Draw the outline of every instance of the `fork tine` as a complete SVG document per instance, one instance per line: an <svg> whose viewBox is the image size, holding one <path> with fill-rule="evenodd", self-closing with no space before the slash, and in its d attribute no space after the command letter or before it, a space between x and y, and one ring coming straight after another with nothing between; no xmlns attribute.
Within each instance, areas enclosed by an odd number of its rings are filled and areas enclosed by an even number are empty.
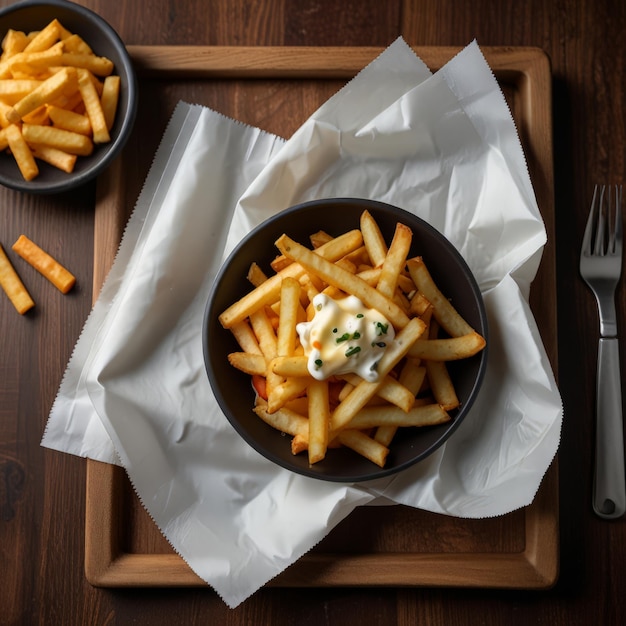
<svg viewBox="0 0 626 626"><path fill-rule="evenodd" d="M612 240L612 252L617 255L621 255L623 242L623 228L622 205L622 185L616 185L615 194L615 207L616 215L614 225Z"/></svg>
<svg viewBox="0 0 626 626"><path fill-rule="evenodd" d="M603 255L605 250L605 223L607 223L606 215L607 209L604 200L605 191L606 187L603 185L601 188L599 201L597 207L597 215L595 235L593 250L593 255ZM608 202L610 206L610 188L609 186Z"/></svg>
<svg viewBox="0 0 626 626"><path fill-rule="evenodd" d="M589 256L592 252L592 235L594 227L595 215L596 202L598 189L598 185L595 185L591 205L584 232L582 244L583 254Z"/></svg>

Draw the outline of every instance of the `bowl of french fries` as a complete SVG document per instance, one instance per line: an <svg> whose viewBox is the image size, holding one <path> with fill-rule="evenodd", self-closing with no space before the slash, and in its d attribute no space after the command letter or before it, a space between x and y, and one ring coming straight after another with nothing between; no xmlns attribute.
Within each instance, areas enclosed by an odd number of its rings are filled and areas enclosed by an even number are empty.
<svg viewBox="0 0 626 626"><path fill-rule="evenodd" d="M2 41L0 62L0 184L16 190L33 193L55 193L71 190L95 178L117 157L132 132L137 108L137 83L132 61L121 39L109 24L93 11L67 0L28 1L0 9L0 37Z"/></svg>
<svg viewBox="0 0 626 626"><path fill-rule="evenodd" d="M203 331L203 351L209 381L223 413L242 438L259 453L284 468L309 477L338 482L373 480L401 471L428 457L455 432L472 406L485 374L487 350L487 320L481 293L467 264L451 243L432 226L407 211L377 201L341 198L311 201L283 211L254 229L231 253L218 274L206 306Z"/></svg>

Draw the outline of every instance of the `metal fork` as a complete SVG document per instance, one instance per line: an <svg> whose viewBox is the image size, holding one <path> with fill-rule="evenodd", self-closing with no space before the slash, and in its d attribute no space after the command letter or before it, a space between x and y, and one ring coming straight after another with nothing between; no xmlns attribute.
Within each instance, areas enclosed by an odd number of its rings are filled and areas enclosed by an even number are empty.
<svg viewBox="0 0 626 626"><path fill-rule="evenodd" d="M582 244L579 272L594 294L598 305L600 321L596 390L596 433L593 507L596 514L605 519L614 519L622 516L626 510L626 499L621 384L615 301L616 288L621 275L622 255L622 187L617 185L608 187L596 185Z"/></svg>

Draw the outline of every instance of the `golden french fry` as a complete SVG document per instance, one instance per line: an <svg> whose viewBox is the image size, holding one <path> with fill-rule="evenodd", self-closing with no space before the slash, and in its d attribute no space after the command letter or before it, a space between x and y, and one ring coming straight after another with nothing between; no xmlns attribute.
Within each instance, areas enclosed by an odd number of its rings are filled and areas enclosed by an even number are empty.
<svg viewBox="0 0 626 626"><path fill-rule="evenodd" d="M295 279L291 277L287 277L281 284L280 301L280 313L278 330L277 335L277 356L289 356L293 355L296 345L296 326L298 318L298 312L300 305L300 283Z"/></svg>
<svg viewBox="0 0 626 626"><path fill-rule="evenodd" d="M313 248L317 248L331 240L333 237L329 234L324 231L320 230L310 236L310 241Z"/></svg>
<svg viewBox="0 0 626 626"><path fill-rule="evenodd" d="M45 162L67 173L71 173L74 169L77 158L77 155L68 153L49 146L41 145L34 145L32 149L32 153L35 158Z"/></svg>
<svg viewBox="0 0 626 626"><path fill-rule="evenodd" d="M366 210L361 215L360 222L360 226L363 236L364 243L372 263L373 267L381 266L387 254L387 246L378 225L370 212Z"/></svg>
<svg viewBox="0 0 626 626"><path fill-rule="evenodd" d="M28 39L23 31L13 30L15 29L9 29L6 34L2 42L2 54L0 57L0 62L8 59L23 51L28 43Z"/></svg>
<svg viewBox="0 0 626 626"><path fill-rule="evenodd" d="M389 451L387 447L381 444L365 434L357 430L346 430L337 434L337 438L342 444L368 459L380 467L384 467Z"/></svg>
<svg viewBox="0 0 626 626"><path fill-rule="evenodd" d="M412 240L412 230L403 224L398 222L392 242L383 261L381 274L376 289L389 298L392 298L396 290L400 274L406 263Z"/></svg>
<svg viewBox="0 0 626 626"><path fill-rule="evenodd" d="M293 378L288 378L272 388L268 388L268 397L267 412L273 413L284 407L286 403L296 398L304 392L311 381L305 377L295 377Z"/></svg>
<svg viewBox="0 0 626 626"><path fill-rule="evenodd" d="M453 384L444 361L426 361L425 365L430 386L430 389L437 403L441 405L447 411L457 408L460 404Z"/></svg>
<svg viewBox="0 0 626 626"><path fill-rule="evenodd" d="M55 18L34 36L29 42L24 49L25 52L39 52L49 48L60 38L61 26L58 20Z"/></svg>
<svg viewBox="0 0 626 626"><path fill-rule="evenodd" d="M90 135L91 131L91 125L88 117L54 105L47 105L46 108L47 113L53 125L58 128L85 135Z"/></svg>
<svg viewBox="0 0 626 626"><path fill-rule="evenodd" d="M350 430L363 430L385 425L399 427L412 427L433 425L447 422L451 419L449 414L437 403L414 407L406 412L394 406L386 406L364 407L355 415L350 424Z"/></svg>
<svg viewBox="0 0 626 626"><path fill-rule="evenodd" d="M110 131L114 123L118 105L121 86L121 78L117 75L109 75L104 79L102 92L101 95L101 105L103 112L107 129Z"/></svg>
<svg viewBox="0 0 626 626"><path fill-rule="evenodd" d="M87 70L78 69L78 87L85 105L86 112L91 124L94 143L106 143L110 141L110 137L99 96Z"/></svg>
<svg viewBox="0 0 626 626"><path fill-rule="evenodd" d="M18 127L14 125L10 125L5 129L5 133L8 144L12 154L24 179L27 181L33 180L38 174L39 170L32 153L28 145Z"/></svg>
<svg viewBox="0 0 626 626"><path fill-rule="evenodd" d="M21 235L11 248L38 271L65 295L74 285L76 281L75 277L64 267L56 260L24 235Z"/></svg>
<svg viewBox="0 0 626 626"><path fill-rule="evenodd" d="M300 356L278 356L271 361L270 366L271 371L280 376L285 377L306 377L310 376L308 368L308 358L302 355Z"/></svg>
<svg viewBox="0 0 626 626"><path fill-rule="evenodd" d="M255 288L267 280L267 276L260 267L257 263L253 262L248 270L247 279Z"/></svg>
<svg viewBox="0 0 626 626"><path fill-rule="evenodd" d="M330 418L328 382L313 380L307 388L308 398L309 434L308 449L309 463L313 464L318 462L325 458L329 435L329 422Z"/></svg>
<svg viewBox="0 0 626 626"><path fill-rule="evenodd" d="M35 306L35 303L28 292L0 244L0 284L14 306L18 313L23 314Z"/></svg>
<svg viewBox="0 0 626 626"><path fill-rule="evenodd" d="M261 355L263 354L259 346L258 341L248 322L244 320L232 326L230 330L242 350L249 353Z"/></svg>
<svg viewBox="0 0 626 626"><path fill-rule="evenodd" d="M4 150L9 147L7 146L9 145L8 140L6 129L7 128L3 128L1 129L0 130L0 150Z"/></svg>
<svg viewBox="0 0 626 626"><path fill-rule="evenodd" d="M91 48L79 35L70 33L63 28L60 35L64 50L69 53L73 53L83 55L89 55L94 54Z"/></svg>
<svg viewBox="0 0 626 626"><path fill-rule="evenodd" d="M24 98L30 93L42 84L42 80L30 79L2 79L0 82L0 99L7 104L12 105Z"/></svg>
<svg viewBox="0 0 626 626"><path fill-rule="evenodd" d="M56 148L63 151L80 156L87 156L93 152L93 143L91 139L84 135L49 126L39 125L23 124L22 129L22 134L25 140L30 144L41 144Z"/></svg>
<svg viewBox="0 0 626 626"><path fill-rule="evenodd" d="M114 66L112 61L105 57L100 57L90 54L64 53L61 60L62 65L86 70L99 77L106 77L112 73Z"/></svg>
<svg viewBox="0 0 626 626"><path fill-rule="evenodd" d="M427 299L433 306L433 314L441 326L452 336L457 336L468 335L474 330L462 317L456 310L452 304L441 292L433 280L422 258L416 257L407 261L407 267L412 278L419 291L422 292Z"/></svg>
<svg viewBox="0 0 626 626"><path fill-rule="evenodd" d="M308 271L315 274L328 283L359 298L364 305L378 311L397 328L403 328L409 321L408 316L391 300L370 286L356 275L352 274L298 243L286 235L281 235L275 244L284 255L296 261Z"/></svg>
<svg viewBox="0 0 626 626"><path fill-rule="evenodd" d="M305 417L285 408L270 412L265 402L259 401L253 410L261 419L274 428L290 435L302 435L308 439L309 420Z"/></svg>
<svg viewBox="0 0 626 626"><path fill-rule="evenodd" d="M449 338L417 340L413 345L409 353L411 357L434 361L450 361L468 358L480 352L486 346L486 341L477 331L472 331L466 335Z"/></svg>
<svg viewBox="0 0 626 626"><path fill-rule="evenodd" d="M264 355L253 354L246 352L237 352L228 354L228 360L231 365L237 369L251 375L256 375L265 376L266 370L266 361Z"/></svg>

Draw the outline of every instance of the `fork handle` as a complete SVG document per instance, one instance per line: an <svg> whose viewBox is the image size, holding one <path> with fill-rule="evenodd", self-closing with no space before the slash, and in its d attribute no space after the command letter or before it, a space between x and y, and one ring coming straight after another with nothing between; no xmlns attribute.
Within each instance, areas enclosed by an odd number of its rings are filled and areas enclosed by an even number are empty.
<svg viewBox="0 0 626 626"><path fill-rule="evenodd" d="M593 496L593 508L597 515L606 519L615 519L621 517L626 510L626 497L623 428L620 368L618 342L617 338L602 338L599 340L598 353L596 412L596 451Z"/></svg>

